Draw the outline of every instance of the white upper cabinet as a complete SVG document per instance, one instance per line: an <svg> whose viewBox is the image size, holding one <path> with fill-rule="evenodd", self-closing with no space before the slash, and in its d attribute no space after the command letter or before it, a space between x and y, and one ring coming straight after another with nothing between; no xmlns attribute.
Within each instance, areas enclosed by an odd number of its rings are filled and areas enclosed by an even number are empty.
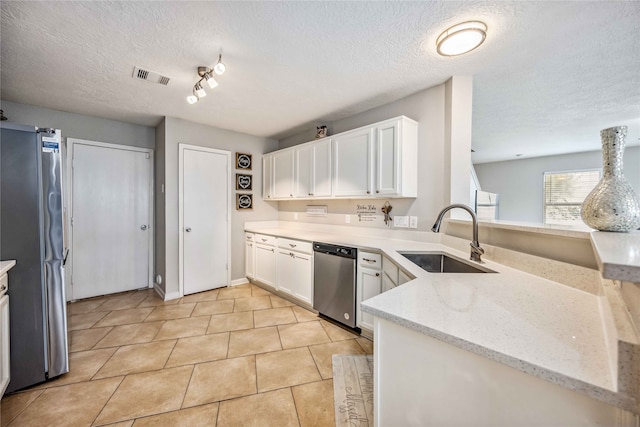
<svg viewBox="0 0 640 427"><path fill-rule="evenodd" d="M265 154L263 157L263 199L272 199L273 197L273 154Z"/></svg>
<svg viewBox="0 0 640 427"><path fill-rule="evenodd" d="M294 188L294 149L285 149L287 150L278 151L273 153L273 191L272 198L284 199L293 198Z"/></svg>
<svg viewBox="0 0 640 427"><path fill-rule="evenodd" d="M404 117L377 124L375 129L376 135L375 152L375 196L417 197L417 122Z"/></svg>
<svg viewBox="0 0 640 427"><path fill-rule="evenodd" d="M295 184L296 186L295 197L301 198L324 197L322 198L331 197L332 193L331 158L331 139L327 138L320 141L306 144L295 148Z"/></svg>
<svg viewBox="0 0 640 427"><path fill-rule="evenodd" d="M340 197L369 197L371 194L372 180L371 173L373 146L374 129L369 127L347 132L334 136L333 141L333 149L334 153L333 162L334 166L333 195Z"/></svg>
<svg viewBox="0 0 640 427"><path fill-rule="evenodd" d="M354 198L385 197L417 197L417 173L418 123L404 116L401 116L326 138L268 154L263 157L263 163L267 161L263 168L265 187L272 191L263 191L263 198L284 200L293 198L320 199L349 197Z"/></svg>

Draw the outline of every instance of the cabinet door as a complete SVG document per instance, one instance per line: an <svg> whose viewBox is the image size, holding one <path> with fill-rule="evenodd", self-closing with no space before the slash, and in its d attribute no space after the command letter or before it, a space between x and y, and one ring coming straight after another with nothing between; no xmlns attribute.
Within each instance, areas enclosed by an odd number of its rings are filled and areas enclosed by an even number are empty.
<svg viewBox="0 0 640 427"><path fill-rule="evenodd" d="M255 246L255 279L263 283L272 287L275 287L276 268L276 262L275 249L274 247L257 244Z"/></svg>
<svg viewBox="0 0 640 427"><path fill-rule="evenodd" d="M294 284L293 289L293 295L298 299L312 305L313 285L313 259L311 255L294 252L294 264L295 262L294 274L292 275Z"/></svg>
<svg viewBox="0 0 640 427"><path fill-rule="evenodd" d="M386 273L382 275L382 292L386 292L391 289L393 289L396 285L389 276L388 277Z"/></svg>
<svg viewBox="0 0 640 427"><path fill-rule="evenodd" d="M365 197L371 195L372 150L373 132L373 128L350 132L339 135L333 139L334 163L334 178L333 187L335 196L358 196Z"/></svg>
<svg viewBox="0 0 640 427"><path fill-rule="evenodd" d="M399 130L399 121L394 121L376 128L376 156L375 179L375 189L376 195L397 195L399 191L399 142L398 134Z"/></svg>
<svg viewBox="0 0 640 427"><path fill-rule="evenodd" d="M276 152L273 156L273 175L274 179L273 184L273 193L272 198L284 199L293 197L294 187L294 149Z"/></svg>
<svg viewBox="0 0 640 427"><path fill-rule="evenodd" d="M313 170L311 192L313 197L329 197L332 195L331 158L331 140L327 138L314 144L312 162Z"/></svg>
<svg viewBox="0 0 640 427"><path fill-rule="evenodd" d="M245 244L245 274L247 278L253 279L255 270L255 263L254 244L253 242L247 241Z"/></svg>
<svg viewBox="0 0 640 427"><path fill-rule="evenodd" d="M273 195L273 155L263 155L263 199L271 199Z"/></svg>
<svg viewBox="0 0 640 427"><path fill-rule="evenodd" d="M313 145L305 145L302 147L295 149L295 197L307 198L312 196L312 176L313 178L312 162L314 147Z"/></svg>
<svg viewBox="0 0 640 427"><path fill-rule="evenodd" d="M277 254L277 277L278 279L276 288L280 291L293 295L294 295L293 289L295 285L295 259L293 253L287 250L278 249Z"/></svg>
<svg viewBox="0 0 640 427"><path fill-rule="evenodd" d="M359 268L358 281L357 318L357 326L373 331L373 315L363 312L360 307L360 303L381 293L382 289L382 283L381 272L378 270L363 268Z"/></svg>
<svg viewBox="0 0 640 427"><path fill-rule="evenodd" d="M9 316L9 296L5 294L0 300L0 398L3 395L8 385L10 378L10 339Z"/></svg>
<svg viewBox="0 0 640 427"><path fill-rule="evenodd" d="M399 273L399 277L398 284L401 285L410 281L413 280L407 273L402 270L400 270Z"/></svg>

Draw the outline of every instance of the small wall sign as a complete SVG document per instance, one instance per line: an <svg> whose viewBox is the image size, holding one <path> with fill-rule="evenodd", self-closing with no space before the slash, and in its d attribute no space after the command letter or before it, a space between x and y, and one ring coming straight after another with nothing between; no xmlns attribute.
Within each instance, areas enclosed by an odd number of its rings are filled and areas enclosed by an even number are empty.
<svg viewBox="0 0 640 427"><path fill-rule="evenodd" d="M236 190L247 191L251 191L252 189L252 175L240 174L236 174Z"/></svg>
<svg viewBox="0 0 640 427"><path fill-rule="evenodd" d="M236 169L247 170L251 170L252 168L252 156L251 154L239 153L237 151L236 156Z"/></svg>
<svg viewBox="0 0 640 427"><path fill-rule="evenodd" d="M236 209L239 210L249 210L253 209L252 198L252 194L241 194L237 193L236 196Z"/></svg>

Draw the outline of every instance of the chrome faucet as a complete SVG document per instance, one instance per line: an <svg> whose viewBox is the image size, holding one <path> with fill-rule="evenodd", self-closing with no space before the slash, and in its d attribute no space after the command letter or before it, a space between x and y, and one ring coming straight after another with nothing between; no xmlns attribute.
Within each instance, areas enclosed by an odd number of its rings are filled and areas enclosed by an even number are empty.
<svg viewBox="0 0 640 427"><path fill-rule="evenodd" d="M438 233L443 219L446 212L452 209L456 208L460 208L467 211L471 215L472 219L473 231L473 239L469 246L471 246L470 259L477 262L481 262L481 255L484 254L484 249L480 247L478 239L478 227L477 218L475 213L469 206L462 204L452 204L452 205L445 207L439 214L435 223L432 228L432 232Z"/></svg>

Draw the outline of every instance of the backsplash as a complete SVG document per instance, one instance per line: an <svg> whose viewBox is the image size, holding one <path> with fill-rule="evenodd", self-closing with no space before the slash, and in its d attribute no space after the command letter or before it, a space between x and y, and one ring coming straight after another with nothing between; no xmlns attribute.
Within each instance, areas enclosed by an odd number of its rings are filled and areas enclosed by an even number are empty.
<svg viewBox="0 0 640 427"><path fill-rule="evenodd" d="M381 199L365 199L357 200L353 199L327 200L285 201L280 201L278 219L282 221L337 225L345 226L382 229L393 229L409 231L417 229L393 227L393 219L396 215L405 216L412 215L412 209L415 199ZM311 216L306 213L307 206L326 206L328 212L326 216ZM385 225L382 209L387 201L392 207L390 214L391 220ZM418 218L418 230L430 229L433 221L429 222L426 218Z"/></svg>

